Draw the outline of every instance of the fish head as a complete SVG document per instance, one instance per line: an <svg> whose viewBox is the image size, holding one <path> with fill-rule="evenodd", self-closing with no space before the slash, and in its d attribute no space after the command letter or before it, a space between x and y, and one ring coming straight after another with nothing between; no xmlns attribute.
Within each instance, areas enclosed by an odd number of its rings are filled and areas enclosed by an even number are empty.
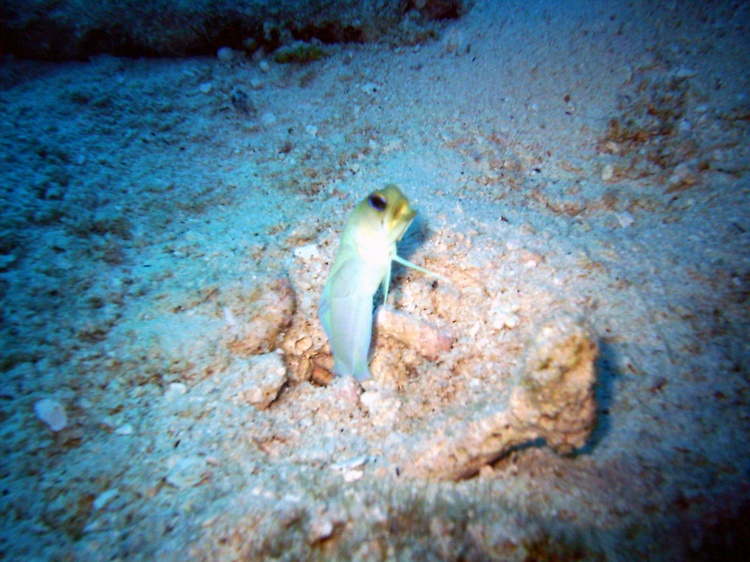
<svg viewBox="0 0 750 562"><path fill-rule="evenodd" d="M353 212L348 225L353 230L352 235L358 246L362 248L391 247L400 240L414 219L416 212L410 205L408 200L397 186L389 184L385 188L372 192L357 205Z"/></svg>

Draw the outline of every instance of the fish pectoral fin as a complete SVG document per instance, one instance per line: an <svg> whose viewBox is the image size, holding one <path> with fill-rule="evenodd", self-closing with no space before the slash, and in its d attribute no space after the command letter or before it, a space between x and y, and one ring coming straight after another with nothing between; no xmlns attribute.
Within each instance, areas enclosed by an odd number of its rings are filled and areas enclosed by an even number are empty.
<svg viewBox="0 0 750 562"><path fill-rule="evenodd" d="M393 260L405 266L416 270L426 274L437 278L442 281L450 284L452 282L445 277L437 273L423 268L397 255L393 255Z"/></svg>
<svg viewBox="0 0 750 562"><path fill-rule="evenodd" d="M383 279L382 285L383 293L383 304L385 305L387 301L388 294L390 285L391 270L391 266L390 262L389 262L386 274Z"/></svg>

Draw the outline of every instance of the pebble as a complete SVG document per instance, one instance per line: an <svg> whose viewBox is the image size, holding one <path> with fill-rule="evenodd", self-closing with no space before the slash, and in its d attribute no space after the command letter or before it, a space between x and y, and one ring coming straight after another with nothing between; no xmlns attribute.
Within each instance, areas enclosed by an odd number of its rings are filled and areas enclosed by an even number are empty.
<svg viewBox="0 0 750 562"><path fill-rule="evenodd" d="M377 84L373 83L367 83L360 86L360 89L364 92L368 94L374 94L378 92L379 87Z"/></svg>
<svg viewBox="0 0 750 562"><path fill-rule="evenodd" d="M328 538L333 534L334 528L333 522L328 518L314 518L310 523L309 532L309 541L313 544L324 540Z"/></svg>
<svg viewBox="0 0 750 562"><path fill-rule="evenodd" d="M67 424L67 418L65 410L62 404L57 400L46 398L35 403L34 408L36 416L50 428L53 432L57 432L65 428Z"/></svg>
<svg viewBox="0 0 750 562"><path fill-rule="evenodd" d="M133 434L134 430L132 425L130 424L125 424L115 429L114 433L118 435L129 435Z"/></svg>
<svg viewBox="0 0 750 562"><path fill-rule="evenodd" d="M385 426L393 424L396 420L401 404L400 400L396 397L385 391L379 391L376 390L363 393L360 398L361 403L368 411L373 425L378 426Z"/></svg>
<svg viewBox="0 0 750 562"><path fill-rule="evenodd" d="M269 72L271 68L269 63L265 60L261 60L259 63L259 67L261 71L265 73Z"/></svg>
<svg viewBox="0 0 750 562"><path fill-rule="evenodd" d="M680 78L690 78L694 77L698 74L695 70L685 67L680 67L675 73L675 77Z"/></svg>
<svg viewBox="0 0 750 562"><path fill-rule="evenodd" d="M235 53L232 48L228 47L220 47L217 52L217 57L220 61L225 62L229 62L234 59Z"/></svg>
<svg viewBox="0 0 750 562"><path fill-rule="evenodd" d="M537 267L543 260L542 256L534 252L528 251L521 251L521 262L525 268L529 269Z"/></svg>
<svg viewBox="0 0 750 562"><path fill-rule="evenodd" d="M338 462L331 464L331 469L340 472L344 472L360 468L371 460L370 456L366 455L362 455L357 457L343 461Z"/></svg>
<svg viewBox="0 0 750 562"><path fill-rule="evenodd" d="M229 307L224 307L222 310L225 321L228 326L237 326L237 320L235 316Z"/></svg>
<svg viewBox="0 0 750 562"><path fill-rule="evenodd" d="M259 409L266 409L275 401L279 393L288 380L287 370L280 355L274 352L254 356L246 361L239 361L235 371L225 379L224 383L227 390L231 392L239 401L248 403Z"/></svg>
<svg viewBox="0 0 750 562"><path fill-rule="evenodd" d="M167 483L177 488L186 488L195 486L201 482L204 478L204 473L206 466L205 458L195 456L183 458L178 460L170 470L165 478Z"/></svg>
<svg viewBox="0 0 750 562"><path fill-rule="evenodd" d="M352 470L345 473L343 477L344 481L348 483L353 482L359 480L363 477L364 473L362 470Z"/></svg>
<svg viewBox="0 0 750 562"><path fill-rule="evenodd" d="M271 112L265 112L261 117L261 121L263 125L269 126L274 124L277 120L276 116Z"/></svg>
<svg viewBox="0 0 750 562"><path fill-rule="evenodd" d="M320 253L317 244L311 243L295 248L293 252L296 257L304 261L309 261L320 257Z"/></svg>
<svg viewBox="0 0 750 562"><path fill-rule="evenodd" d="M318 128L314 125L307 125L305 128L307 134L313 137L316 137L318 132Z"/></svg>
<svg viewBox="0 0 750 562"><path fill-rule="evenodd" d="M166 390L164 395L165 399L170 400L176 399L181 396L185 395L188 391L188 387L183 383L174 382L176 383L170 383Z"/></svg>
<svg viewBox="0 0 750 562"><path fill-rule="evenodd" d="M624 212L616 214L617 219L621 227L626 228L630 226L634 223L635 219L634 219L633 215L627 212Z"/></svg>
<svg viewBox="0 0 750 562"><path fill-rule="evenodd" d="M668 181L671 183L678 183L684 181L690 177L693 173L691 163L687 162L681 162L674 168L671 176Z"/></svg>
<svg viewBox="0 0 750 562"><path fill-rule="evenodd" d="M493 323L493 327L497 329L502 329L506 328L511 329L517 327L520 322L520 318L517 314L511 313L507 313L501 314L495 316Z"/></svg>
<svg viewBox="0 0 750 562"><path fill-rule="evenodd" d="M508 329L514 329L520 324L520 317L516 313L518 309L518 306L510 307L500 302L496 302L491 306L489 315L491 319L492 327L497 330Z"/></svg>
<svg viewBox="0 0 750 562"><path fill-rule="evenodd" d="M612 165L610 164L606 164L602 169L601 173L601 177L603 181L608 181L612 179L614 175L614 169Z"/></svg>
<svg viewBox="0 0 750 562"><path fill-rule="evenodd" d="M102 509L114 499L118 496L120 490L116 489L110 489L103 492L98 496L95 499L92 505L94 510L98 510Z"/></svg>

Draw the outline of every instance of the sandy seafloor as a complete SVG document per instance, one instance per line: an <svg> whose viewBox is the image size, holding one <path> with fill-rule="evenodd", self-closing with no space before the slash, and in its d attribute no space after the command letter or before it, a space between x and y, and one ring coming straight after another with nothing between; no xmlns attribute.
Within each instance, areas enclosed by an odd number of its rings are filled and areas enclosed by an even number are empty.
<svg viewBox="0 0 750 562"><path fill-rule="evenodd" d="M102 56L85 63L4 62L0 125L2 339L0 557L11 560L547 560L721 560L746 556L750 500L749 344L750 230L750 3L732 3L566 2L539 4L479 1L465 17L447 24L439 39L415 46L382 43L327 46L330 58L304 65L270 63L265 71L250 57L131 60ZM559 309L586 319L598 339L596 429L583 449L564 457L537 442L513 450L472 478L456 482L405 476L398 467L410 459L403 445L424 442L446 425L490 407L504 394L539 323ZM390 182L400 185L420 214L400 247L404 256L451 279L448 284L396 267L389 302L453 336L453 348L430 360L391 340L378 339L366 407L351 381L311 382L313 364L329 352L317 316L318 301L348 212L367 193ZM283 364L279 395L265 410L250 403L259 376ZM68 419L55 433L36 416L34 405L46 397L62 404Z"/></svg>

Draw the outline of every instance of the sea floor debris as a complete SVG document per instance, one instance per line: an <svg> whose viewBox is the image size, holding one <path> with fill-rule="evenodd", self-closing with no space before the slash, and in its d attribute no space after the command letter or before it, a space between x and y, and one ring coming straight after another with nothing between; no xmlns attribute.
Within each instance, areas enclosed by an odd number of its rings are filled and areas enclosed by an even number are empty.
<svg viewBox="0 0 750 562"><path fill-rule="evenodd" d="M409 458L400 463L406 475L443 479L458 480L475 475L484 465L494 462L515 448L541 440L561 454L569 454L585 444L596 423L596 404L595 397L597 342L590 329L580 317L562 313L542 323L527 346L523 367L507 388L486 389L489 399L467 420L463 413L454 419L442 419L434 437L429 437L426 444L414 444Z"/></svg>

